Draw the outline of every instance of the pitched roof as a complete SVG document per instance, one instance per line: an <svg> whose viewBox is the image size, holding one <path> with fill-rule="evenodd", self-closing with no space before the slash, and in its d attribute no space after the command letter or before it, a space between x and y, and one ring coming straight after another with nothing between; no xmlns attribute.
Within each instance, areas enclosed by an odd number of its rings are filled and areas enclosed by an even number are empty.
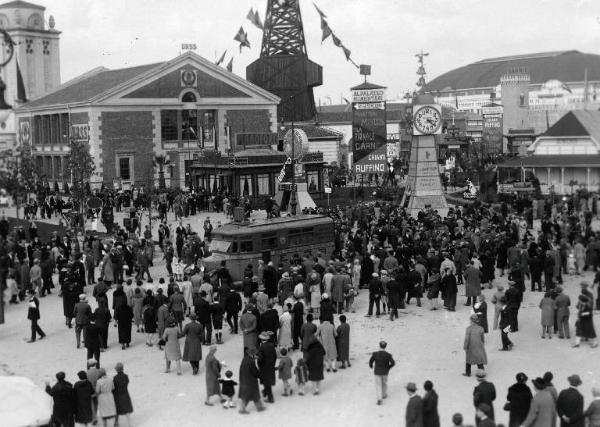
<svg viewBox="0 0 600 427"><path fill-rule="evenodd" d="M358 85L351 88L350 90L360 90L379 89L384 89L387 87L364 81L366 82L363 83Z"/></svg>
<svg viewBox="0 0 600 427"><path fill-rule="evenodd" d="M553 79L563 82L582 82L584 78L584 69L588 69L588 80L596 81L600 80L600 55L582 53L575 50L570 51L548 52L486 59L451 70L431 80L421 91L425 92L464 89L496 87L500 82L500 77L511 69L516 68L525 68L529 72L532 84L541 84Z"/></svg>
<svg viewBox="0 0 600 427"><path fill-rule="evenodd" d="M9 8L31 8L43 10L47 9L43 6L34 4L20 0L15 0L7 3L0 4L0 9Z"/></svg>
<svg viewBox="0 0 600 427"><path fill-rule="evenodd" d="M99 69L96 73L92 73L73 80L62 85L52 92L25 104L19 107L25 109L43 106L62 105L89 101L93 98L150 70L164 63L156 63L132 67L113 70Z"/></svg>
<svg viewBox="0 0 600 427"><path fill-rule="evenodd" d="M540 136L559 137L582 136L590 136L600 143L600 111L594 110L573 110L568 112L544 133Z"/></svg>
<svg viewBox="0 0 600 427"><path fill-rule="evenodd" d="M522 166L527 167L570 167L574 166L585 167L600 167L600 155L530 155L530 156L511 159L497 165L500 168L518 167Z"/></svg>

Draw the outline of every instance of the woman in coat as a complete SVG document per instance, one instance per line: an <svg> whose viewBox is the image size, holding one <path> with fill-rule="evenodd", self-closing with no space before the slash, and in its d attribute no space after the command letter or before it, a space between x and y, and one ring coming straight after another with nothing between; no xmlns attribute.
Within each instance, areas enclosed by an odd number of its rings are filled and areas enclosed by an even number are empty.
<svg viewBox="0 0 600 427"><path fill-rule="evenodd" d="M105 368L99 368L99 377L96 384L96 392L98 404L97 409L98 417L102 419L103 426L107 427L107 420L116 416L116 408L113 394L114 384L112 380L107 377Z"/></svg>
<svg viewBox="0 0 600 427"><path fill-rule="evenodd" d="M332 372L337 372L337 363L336 365L337 354L336 341L337 333L331 322L327 320L321 320L321 324L317 328L315 335L319 340L325 349L325 358L327 366L327 372L334 371Z"/></svg>
<svg viewBox="0 0 600 427"><path fill-rule="evenodd" d="M130 415L133 411L132 403L130 395L128 391L129 378L123 371L124 368L122 363L117 363L115 367L116 374L113 379L114 387L113 393L116 409L115 427L119 421L119 416L124 415L126 416L128 427L131 425L130 419Z"/></svg>
<svg viewBox="0 0 600 427"><path fill-rule="evenodd" d="M86 425L92 423L94 416L92 406L92 399L95 394L94 385L88 380L86 371L81 371L77 373L79 380L73 386L75 397L75 422L77 423Z"/></svg>
<svg viewBox="0 0 600 427"><path fill-rule="evenodd" d="M134 316L132 308L126 303L119 306L115 311L115 318L117 322L118 326L118 333L119 343L122 344L122 349L129 348L131 340L132 321Z"/></svg>
<svg viewBox="0 0 600 427"><path fill-rule="evenodd" d="M424 384L424 388L425 392L422 399L423 421L422 427L440 427L440 423L438 411L438 396L436 392L433 388L433 385L431 381L427 380Z"/></svg>
<svg viewBox="0 0 600 427"><path fill-rule="evenodd" d="M153 346L153 339L155 334L157 330L157 326L154 308L152 305L147 305L145 304L142 311L143 322L144 326L143 327L146 334L146 345L150 347Z"/></svg>
<svg viewBox="0 0 600 427"><path fill-rule="evenodd" d="M182 334L185 338L183 357L183 361L189 361L193 369L193 375L197 375L199 370L199 362L202 358L203 327L197 321L196 315L193 312L190 316L190 323L186 324L183 329Z"/></svg>
<svg viewBox="0 0 600 427"><path fill-rule="evenodd" d="M516 383L509 387L508 391L507 400L509 415L509 427L519 427L525 419L527 417L533 396L530 388L526 384L528 377L523 373L518 373L516 376Z"/></svg>
<svg viewBox="0 0 600 427"><path fill-rule="evenodd" d="M214 395L219 395L222 404L225 401L222 396L219 381L221 367L221 363L216 359L215 354L217 350L217 345L212 345L206 358L205 363L206 392L205 406L213 406L209 399Z"/></svg>
<svg viewBox="0 0 600 427"><path fill-rule="evenodd" d="M144 296L140 287L136 287L133 294L132 300L133 312L134 316L133 320L136 327L136 332L144 332L143 323L142 324L143 318L143 304ZM142 325L142 329L140 331L140 325Z"/></svg>
<svg viewBox="0 0 600 427"><path fill-rule="evenodd" d="M339 316L340 324L337 328L336 332L337 334L337 343L338 359L340 362L340 369L344 369L351 366L349 359L350 335L350 327L346 320L346 316L344 315Z"/></svg>
<svg viewBox="0 0 600 427"><path fill-rule="evenodd" d="M168 373L170 372L171 361L177 361L177 375L181 375L181 358L182 358L180 345L179 342L179 338L181 337L177 323L175 321L171 321L171 322L164 332L162 338L165 342L165 352L166 368L165 372Z"/></svg>
<svg viewBox="0 0 600 427"><path fill-rule="evenodd" d="M261 400L258 380L259 376L259 371L252 355L254 351L248 348L244 348L244 356L241 362L239 370L239 388L238 395L241 401L241 406L239 412L242 414L249 414L246 409L248 402L253 401L258 411L264 410Z"/></svg>
<svg viewBox="0 0 600 427"><path fill-rule="evenodd" d="M588 339L592 348L594 348L598 346L596 338L596 334L593 321L593 314L592 303L589 297L583 294L579 296L578 309L578 319L576 325L576 341L573 347L579 347L582 338Z"/></svg>
<svg viewBox="0 0 600 427"><path fill-rule="evenodd" d="M465 283L465 288L467 300L466 305L476 304L476 299L481 293L481 282L482 274L480 270L474 266L474 262L472 259L470 263L464 273Z"/></svg>
<svg viewBox="0 0 600 427"><path fill-rule="evenodd" d="M477 302L474 302L473 307L474 313L478 315L478 321L479 325L483 327L484 333L488 333L488 328L487 308L487 304L485 300L485 294L480 294L477 298Z"/></svg>
<svg viewBox="0 0 600 427"><path fill-rule="evenodd" d="M278 336L278 343L280 348L284 348L289 351L293 346L292 339L292 317L290 313L291 308L291 304L288 303L287 305L283 307L283 312L279 319L279 324L280 326Z"/></svg>
<svg viewBox="0 0 600 427"><path fill-rule="evenodd" d="M531 401L530 407L526 419L521 424L522 427L556 427L556 422L557 416L556 412L555 401L551 393L545 389L546 387L546 383L543 379L538 377L533 382L536 392Z"/></svg>
<svg viewBox="0 0 600 427"><path fill-rule="evenodd" d="M324 365L325 349L319 340L313 335L307 344L304 359L309 373L308 376L308 380L313 382L315 388L314 395L318 395L320 382L324 379L323 369Z"/></svg>
<svg viewBox="0 0 600 427"><path fill-rule="evenodd" d="M250 349L256 349L257 342L258 338L257 323L257 317L253 314L252 310L252 306L249 304L244 311L239 321L239 327L242 332L243 336L243 347Z"/></svg>
<svg viewBox="0 0 600 427"><path fill-rule="evenodd" d="M556 304L552 297L550 292L546 292L540 302L539 307L541 310L542 340L546 337L546 333L548 333L548 338L551 339L555 316Z"/></svg>
<svg viewBox="0 0 600 427"><path fill-rule="evenodd" d="M276 382L276 374L275 367L277 360L277 353L273 344L270 339L270 335L266 332L262 332L259 337L261 341L257 354L257 362L259 370L259 375L260 381L263 386L262 394L267 398L267 402L272 403L274 402L272 388Z"/></svg>
<svg viewBox="0 0 600 427"><path fill-rule="evenodd" d="M115 322L116 320L116 314L118 309L123 305L127 305L127 297L122 285L123 284L118 284L114 292L113 293L112 302L113 314L115 318Z"/></svg>

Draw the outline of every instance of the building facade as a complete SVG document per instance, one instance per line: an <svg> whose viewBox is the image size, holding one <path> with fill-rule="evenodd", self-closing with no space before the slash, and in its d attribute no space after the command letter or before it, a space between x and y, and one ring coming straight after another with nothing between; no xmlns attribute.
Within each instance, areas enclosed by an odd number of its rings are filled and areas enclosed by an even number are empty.
<svg viewBox="0 0 600 427"><path fill-rule="evenodd" d="M65 159L69 152L70 142L79 140L87 142L95 165L95 171L91 181L92 189L103 184L120 188L135 186L157 186L159 169L152 164L157 155L166 156L170 164L164 165L167 185L182 188L191 185L191 164L206 153L218 153L225 156L233 149L232 141L240 137L266 139L276 144L277 121L276 110L279 98L190 51L167 62L114 70L98 68L71 81L45 96L24 104L16 111L19 142L31 145L40 176L44 180L61 184L70 180L65 174Z"/></svg>

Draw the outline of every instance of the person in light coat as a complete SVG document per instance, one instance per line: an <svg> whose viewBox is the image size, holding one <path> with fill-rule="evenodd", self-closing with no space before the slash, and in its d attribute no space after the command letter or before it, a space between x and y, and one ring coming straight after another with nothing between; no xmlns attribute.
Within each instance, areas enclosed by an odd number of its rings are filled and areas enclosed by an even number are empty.
<svg viewBox="0 0 600 427"><path fill-rule="evenodd" d="M487 363L487 356L485 348L484 333L484 329L478 323L478 314L472 314L470 318L470 326L468 326L466 330L464 344L463 348L466 354L465 372L462 374L466 376L471 376L471 365L475 364L480 369L484 369L484 367Z"/></svg>
<svg viewBox="0 0 600 427"><path fill-rule="evenodd" d="M105 368L99 368L99 377L96 383L96 388L95 388L98 401L97 413L98 417L102 419L103 427L107 427L107 420L116 417L116 407L114 397L113 395L114 385L113 379L107 377Z"/></svg>
<svg viewBox="0 0 600 427"><path fill-rule="evenodd" d="M545 390L546 386L546 382L541 378L538 377L532 381L536 391L531 403L528 414L526 418L521 425L521 427L556 427L556 418L557 420L556 409L554 399L549 391Z"/></svg>
<svg viewBox="0 0 600 427"><path fill-rule="evenodd" d="M325 349L325 360L327 368L326 367L327 372L334 371L332 372L337 372L337 366L336 362L337 356L336 339L337 333L332 323L327 320L321 320L321 324L317 328L315 335L319 340Z"/></svg>

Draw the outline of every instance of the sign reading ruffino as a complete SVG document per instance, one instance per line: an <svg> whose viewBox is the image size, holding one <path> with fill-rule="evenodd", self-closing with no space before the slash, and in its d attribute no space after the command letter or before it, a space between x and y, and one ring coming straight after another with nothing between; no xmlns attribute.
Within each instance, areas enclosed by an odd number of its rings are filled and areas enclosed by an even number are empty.
<svg viewBox="0 0 600 427"><path fill-rule="evenodd" d="M366 160L372 154L387 143L387 136L386 108L385 95L385 88L380 86L368 83L364 83L356 87L352 88L353 125L352 129L353 143L352 147L353 153L353 169L355 173L381 173L380 168L364 167L360 166L362 158ZM374 159L369 159L369 164ZM381 162L385 165L385 159Z"/></svg>

